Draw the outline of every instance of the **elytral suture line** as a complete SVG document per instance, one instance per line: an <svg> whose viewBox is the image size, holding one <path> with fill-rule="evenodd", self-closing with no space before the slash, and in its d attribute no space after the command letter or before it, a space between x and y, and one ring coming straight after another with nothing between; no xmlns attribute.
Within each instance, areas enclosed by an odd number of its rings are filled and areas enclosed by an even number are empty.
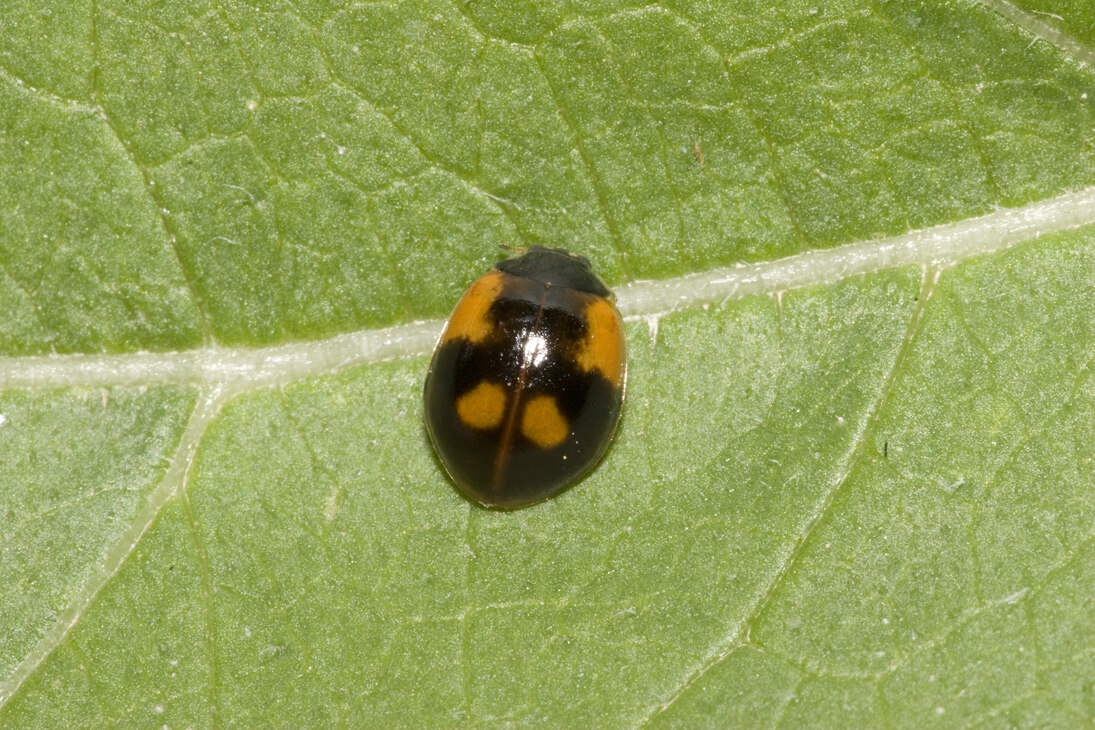
<svg viewBox="0 0 1095 730"><path fill-rule="evenodd" d="M654 318L674 311L757 295L774 295L787 290L834 283L839 280L903 266L944 268L978 255L1002 251L1037 237L1095 223L1095 187L960 221L880 239L852 243L829 249L811 251L772 261L728 267L662 280L633 282L616 288L620 311L629 320ZM355 331L321 340L255 348L205 347L179 352L96 355L91 354L0 357L0 390L60 387L98 387L187 384L220 389L230 394L285 384L330 373L355 365L429 354L444 324L439 320L427 320L380 329Z"/></svg>

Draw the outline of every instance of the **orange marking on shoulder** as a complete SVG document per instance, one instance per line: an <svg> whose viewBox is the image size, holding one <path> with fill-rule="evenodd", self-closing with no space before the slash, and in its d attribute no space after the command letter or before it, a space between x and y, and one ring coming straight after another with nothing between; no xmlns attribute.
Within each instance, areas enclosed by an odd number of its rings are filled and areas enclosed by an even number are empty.
<svg viewBox="0 0 1095 730"><path fill-rule="evenodd" d="M466 339L473 343L479 343L487 339L493 331L493 325L488 315L491 306L502 289L504 273L493 269L475 281L460 300L450 317L442 338L443 342L459 338Z"/></svg>
<svg viewBox="0 0 1095 730"><path fill-rule="evenodd" d="M521 430L524 436L541 448L553 448L563 442L569 434L569 424L565 416L559 411L554 397L547 395L536 395L527 403L522 417Z"/></svg>
<svg viewBox="0 0 1095 730"><path fill-rule="evenodd" d="M577 356L578 365L586 372L599 370L608 381L619 386L622 379L626 345L624 340L622 320L615 307L605 299L598 297L591 300L584 311L588 324L587 332Z"/></svg>
<svg viewBox="0 0 1095 730"><path fill-rule="evenodd" d="M474 388L457 399L456 410L461 421L468 427L483 430L490 429L498 426L502 419L506 402L506 393L502 386L498 384L482 381Z"/></svg>

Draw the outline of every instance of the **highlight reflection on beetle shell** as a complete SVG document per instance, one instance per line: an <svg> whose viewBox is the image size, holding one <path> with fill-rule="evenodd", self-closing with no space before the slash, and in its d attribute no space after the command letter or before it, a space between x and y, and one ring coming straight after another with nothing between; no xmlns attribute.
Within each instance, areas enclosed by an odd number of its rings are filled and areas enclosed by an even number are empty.
<svg viewBox="0 0 1095 730"><path fill-rule="evenodd" d="M535 247L519 257L501 262L470 286L452 314L434 352L425 386L425 421L436 451L450 476L465 495L486 506L510 509L527 506L551 497L569 487L598 462L611 440L621 413L626 375L626 346L621 318L605 285L592 272L586 259L561 250Z"/></svg>

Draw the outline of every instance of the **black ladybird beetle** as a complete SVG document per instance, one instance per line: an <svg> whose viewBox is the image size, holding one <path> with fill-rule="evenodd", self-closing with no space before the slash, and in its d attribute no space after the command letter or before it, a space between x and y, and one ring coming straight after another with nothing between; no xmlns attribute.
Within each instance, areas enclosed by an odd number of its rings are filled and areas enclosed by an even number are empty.
<svg viewBox="0 0 1095 730"><path fill-rule="evenodd" d="M433 354L424 389L426 425L437 453L454 482L470 498L486 506L509 509L531 505L563 491L593 467L609 445L621 413L626 377L626 346L622 321L612 294L584 258L560 249L533 247L521 256L501 261L471 285L453 311Z"/></svg>

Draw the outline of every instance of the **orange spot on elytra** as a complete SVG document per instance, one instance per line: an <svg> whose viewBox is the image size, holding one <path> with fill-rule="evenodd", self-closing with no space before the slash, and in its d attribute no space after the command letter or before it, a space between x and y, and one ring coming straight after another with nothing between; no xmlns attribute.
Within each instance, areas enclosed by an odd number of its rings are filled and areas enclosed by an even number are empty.
<svg viewBox="0 0 1095 730"><path fill-rule="evenodd" d="M482 381L474 388L457 399L456 406L457 413L461 421L469 427L483 430L493 428L499 425L502 419L506 402L506 394L501 385Z"/></svg>
<svg viewBox="0 0 1095 730"><path fill-rule="evenodd" d="M522 418L521 429L526 438L542 448L551 448L560 444L569 435L569 423L563 414L559 411L554 397L546 395L535 395L526 405Z"/></svg>
<svg viewBox="0 0 1095 730"><path fill-rule="evenodd" d="M621 384L625 354L625 345L621 319L615 307L608 301L602 298L594 298L587 306L585 312L588 323L587 334L577 355L577 363L585 371L599 370L608 381L616 385Z"/></svg>
<svg viewBox="0 0 1095 730"><path fill-rule="evenodd" d="M473 283L457 305L450 318L443 335L443 341L461 338L466 339L473 343L479 343L487 339L493 330L493 325L488 316L489 310L502 288L503 274L495 269L485 274Z"/></svg>

